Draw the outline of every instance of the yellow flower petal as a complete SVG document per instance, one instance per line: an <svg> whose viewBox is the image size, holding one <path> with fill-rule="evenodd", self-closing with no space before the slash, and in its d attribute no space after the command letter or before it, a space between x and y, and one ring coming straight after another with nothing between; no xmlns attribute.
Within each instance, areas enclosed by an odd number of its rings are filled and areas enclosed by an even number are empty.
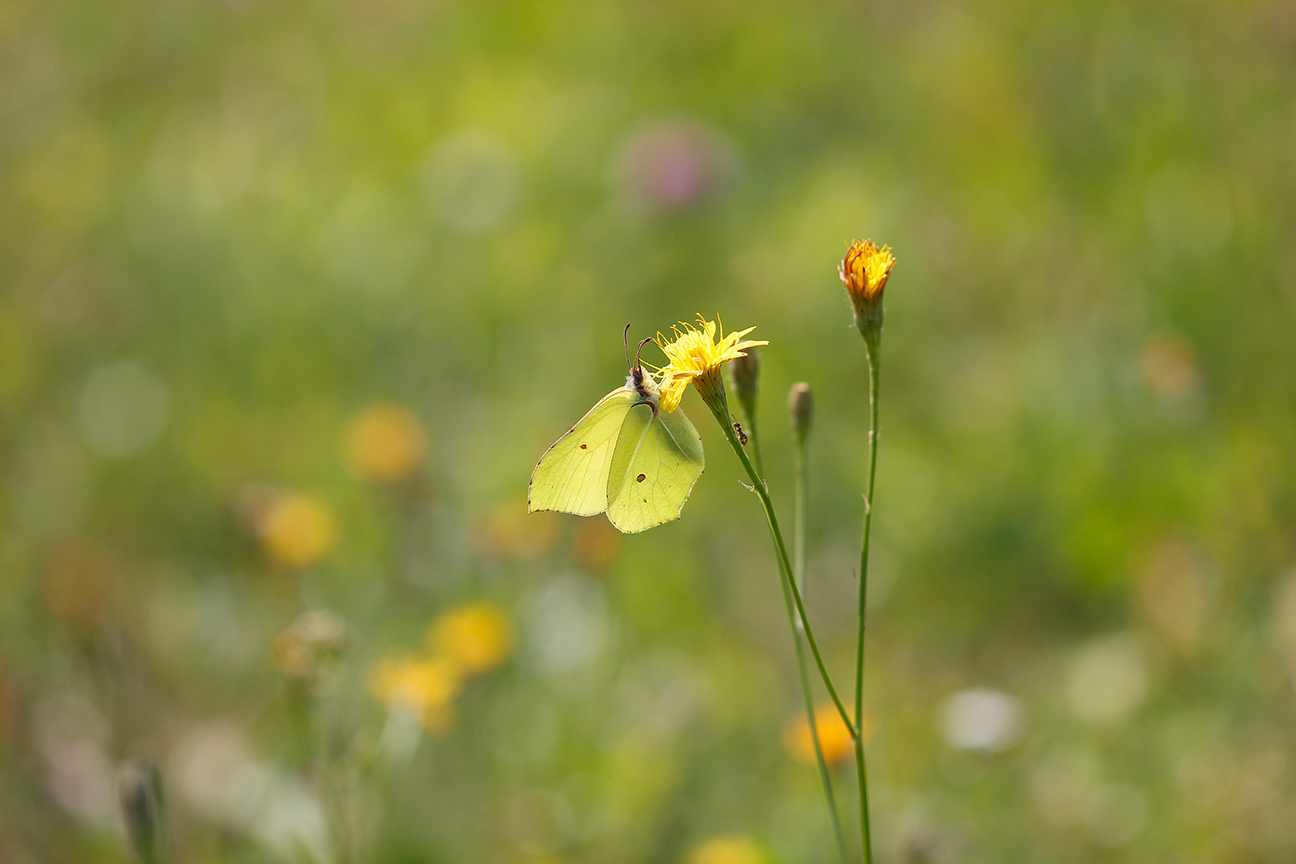
<svg viewBox="0 0 1296 864"><path fill-rule="evenodd" d="M684 390L689 383L716 372L723 363L746 355L746 349L769 344L763 340L743 340L755 327L727 334L716 341L717 331L723 332L718 319L712 322L698 315L699 328L683 322L671 328L675 338L670 339L659 333L655 341L668 358L669 364L658 372L662 409L672 413L678 406Z"/></svg>

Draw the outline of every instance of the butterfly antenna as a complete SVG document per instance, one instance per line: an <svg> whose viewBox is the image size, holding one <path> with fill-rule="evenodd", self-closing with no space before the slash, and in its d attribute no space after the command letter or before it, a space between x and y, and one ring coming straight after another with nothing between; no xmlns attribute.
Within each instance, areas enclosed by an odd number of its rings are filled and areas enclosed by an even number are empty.
<svg viewBox="0 0 1296 864"><path fill-rule="evenodd" d="M647 344L654 341L653 337L649 337L644 339L638 344L635 358L634 367L638 367L640 364L640 355L643 347Z"/></svg>
<svg viewBox="0 0 1296 864"><path fill-rule="evenodd" d="M628 371L632 369L630 362L628 351L628 332L632 324L628 323L625 326L623 333L623 343L625 350L625 355Z"/></svg>

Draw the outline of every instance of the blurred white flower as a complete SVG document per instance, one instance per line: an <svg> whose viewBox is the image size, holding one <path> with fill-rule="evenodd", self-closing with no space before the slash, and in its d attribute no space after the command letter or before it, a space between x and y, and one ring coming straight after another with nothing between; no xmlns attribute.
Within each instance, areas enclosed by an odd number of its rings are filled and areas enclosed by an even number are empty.
<svg viewBox="0 0 1296 864"><path fill-rule="evenodd" d="M608 637L609 624L606 600L600 587L587 577L571 575L556 580L541 591L530 604L526 623L533 656L539 661L544 671L557 676L587 665L595 659L602 650Z"/></svg>
<svg viewBox="0 0 1296 864"><path fill-rule="evenodd" d="M327 838L327 827L323 808L317 797L299 779L276 776L263 800L251 832L262 844L286 861L295 862L303 859L302 850L306 850L309 860L322 863L331 861Z"/></svg>
<svg viewBox="0 0 1296 864"><path fill-rule="evenodd" d="M947 744L956 749L994 753L1008 749L1019 741L1025 725L1025 710L1017 699L1003 692L988 688L971 688L956 693L946 701L942 714L942 731Z"/></svg>
<svg viewBox="0 0 1296 864"><path fill-rule="evenodd" d="M1067 700L1073 712L1084 721L1097 725L1113 724L1126 718L1141 705L1146 695L1148 673L1142 645L1133 634L1119 633L1095 639L1080 650L1071 668L1066 690Z"/></svg>
<svg viewBox="0 0 1296 864"><path fill-rule="evenodd" d="M35 704L33 714L33 730L38 748L48 764L46 787L51 797L68 812L102 827L116 828L120 827L114 783L114 766L102 747L109 734L108 722L95 706L79 694L69 691L44 697Z"/></svg>
<svg viewBox="0 0 1296 864"><path fill-rule="evenodd" d="M300 861L300 850L306 850L316 862L330 862L325 820L321 804L301 781L251 757L241 731L233 724L217 722L194 727L178 741L171 755L169 769L171 781L185 801L207 819L238 829L287 861Z"/></svg>
<svg viewBox="0 0 1296 864"><path fill-rule="evenodd" d="M622 675L617 687L622 725L648 739L662 739L671 737L681 730L696 713L700 699L697 673L686 657L674 652L660 651L629 667Z"/></svg>

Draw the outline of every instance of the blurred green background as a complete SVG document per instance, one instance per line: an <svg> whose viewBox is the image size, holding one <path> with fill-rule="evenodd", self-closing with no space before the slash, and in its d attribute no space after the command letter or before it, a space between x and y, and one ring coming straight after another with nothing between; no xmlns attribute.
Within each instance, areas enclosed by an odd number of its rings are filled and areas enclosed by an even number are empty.
<svg viewBox="0 0 1296 864"><path fill-rule="evenodd" d="M0 862L129 861L117 790L142 765L159 770L168 860L179 862L831 862L835 854L814 769L797 756L798 685L763 515L695 393L684 401L708 448L709 466L678 522L623 538L602 519L524 514L527 477L542 451L624 375L621 327L642 338L701 311L764 339L761 424L774 497L791 518L785 394L795 380L814 385L819 413L811 442L810 610L839 679L848 680L866 423L865 355L834 268L852 237L890 244L898 259L888 290L866 706L879 862L1289 862L1296 857L1296 149L1296 6L1269 2L556 2L139 0L93 3L6 0L0 22ZM844 810L853 808L849 764L836 768Z"/></svg>

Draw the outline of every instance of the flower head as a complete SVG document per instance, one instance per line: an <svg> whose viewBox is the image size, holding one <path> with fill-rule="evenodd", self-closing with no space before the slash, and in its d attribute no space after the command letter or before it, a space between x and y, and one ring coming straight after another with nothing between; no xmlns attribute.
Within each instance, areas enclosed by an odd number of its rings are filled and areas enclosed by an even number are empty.
<svg viewBox="0 0 1296 864"><path fill-rule="evenodd" d="M261 515L257 528L261 541L270 557L279 563L294 567L304 567L321 562L335 547L337 531L332 512L324 502L310 495L295 493L277 495Z"/></svg>
<svg viewBox="0 0 1296 864"><path fill-rule="evenodd" d="M422 657L411 655L398 660L385 660L377 665L370 682L370 688L374 695L390 707L413 712L430 731L445 731L453 717L452 702L462 685L462 669L456 661L447 657Z"/></svg>
<svg viewBox="0 0 1296 864"><path fill-rule="evenodd" d="M721 836L710 838L692 848L685 858L686 864L762 864L769 859L751 839L739 836Z"/></svg>
<svg viewBox="0 0 1296 864"><path fill-rule="evenodd" d="M839 275L854 306L856 326L872 346L881 328L883 312L882 299L885 286L895 260L887 246L879 248L870 240L855 240L850 246L839 268Z"/></svg>
<svg viewBox="0 0 1296 864"><path fill-rule="evenodd" d="M804 444L812 426L814 401L812 389L808 383L800 382L792 385L789 394L789 416L795 440L799 446Z"/></svg>
<svg viewBox="0 0 1296 864"><path fill-rule="evenodd" d="M394 482L406 478L414 472L424 457L427 436L422 422L410 408L396 404L379 404L370 406L354 417L348 425L344 442L348 464L357 475L373 481L384 483Z"/></svg>
<svg viewBox="0 0 1296 864"><path fill-rule="evenodd" d="M443 614L434 621L429 630L429 644L435 654L452 658L468 673L474 674L486 672L500 665L511 652L513 644L513 630L511 621L503 610L489 603L472 603L457 607Z"/></svg>
<svg viewBox="0 0 1296 864"><path fill-rule="evenodd" d="M845 760L853 751L853 740L850 732L834 705L830 701L815 706L814 723L818 734L820 746L825 762L832 764ZM785 731L785 744L794 757L809 764L817 762L809 720L802 714L789 723ZM866 712L862 726L866 741L871 731L870 719Z"/></svg>
<svg viewBox="0 0 1296 864"><path fill-rule="evenodd" d="M275 665L289 678L318 687L326 681L351 641L349 626L339 616L325 609L314 609L304 613L272 642L272 649Z"/></svg>
<svg viewBox="0 0 1296 864"><path fill-rule="evenodd" d="M659 373L660 404L663 410L671 412L677 408L687 385L692 381L709 405L724 397L724 384L719 372L725 362L746 356L746 349L769 344L763 340L742 340L755 327L730 333L715 341L720 322L711 322L698 315L699 328L683 322L671 328L675 338L670 339L659 333L656 342L670 362Z"/></svg>

